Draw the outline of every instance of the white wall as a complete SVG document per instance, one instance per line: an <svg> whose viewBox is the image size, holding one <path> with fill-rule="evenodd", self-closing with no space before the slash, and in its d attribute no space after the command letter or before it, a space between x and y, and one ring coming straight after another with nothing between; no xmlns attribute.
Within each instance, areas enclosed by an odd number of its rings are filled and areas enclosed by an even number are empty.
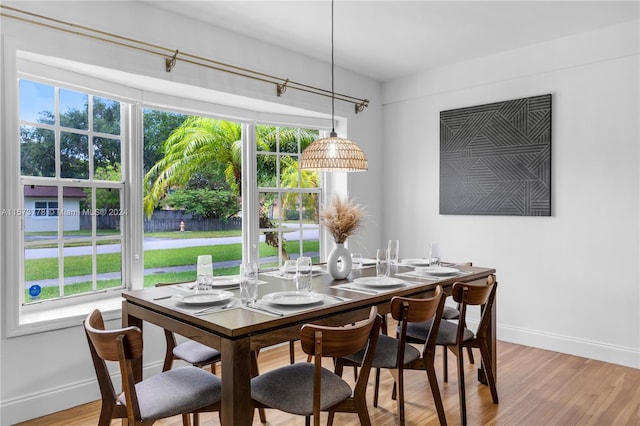
<svg viewBox="0 0 640 426"><path fill-rule="evenodd" d="M7 5L78 24L169 47L323 88L330 87L330 65L325 63L206 25L149 8L145 3L135 2L2 2ZM7 339L4 333L0 342L0 424L9 425L100 398L83 330L78 321L78 327ZM1 22L4 75L7 56L14 47L37 53L131 73L257 99L326 115L331 111L330 99L289 89L281 99L276 96L274 86L180 63L171 73L164 72L164 59L20 23L3 17ZM336 116L348 118L348 136L359 143L369 157L369 172L349 176L349 191L358 194L359 201L367 205L370 217L380 217L380 201L376 193L364 192L365 184L379 186L381 179L380 153L376 153L381 144L381 87L379 83L336 67L336 92L369 99L371 105L356 117L352 104L336 101ZM159 330L148 326L145 335L145 367L147 372L159 371L164 353L164 340ZM6 278L8 268L14 267L5 257L16 245L3 239L0 243L0 307L5 299L4 289L9 285ZM357 241L365 247L377 245L378 236L374 229ZM3 124L16 115L7 110L7 101L3 96L1 107ZM11 224L3 217L0 233L5 237L14 232L7 232ZM10 195L5 188L0 188L0 207L4 206ZM118 320L108 322L107 327L118 327ZM8 161L2 156L4 146L0 146L0 161ZM3 162L0 173L6 173L6 168Z"/></svg>
<svg viewBox="0 0 640 426"><path fill-rule="evenodd" d="M435 70L385 84L383 88L384 145L383 150L384 199L382 222L385 235L401 239L401 256L425 256L428 241L438 241L446 259L473 261L475 265L496 267L498 280L498 339L640 368L639 217L639 30L636 22ZM440 216L438 202L439 178L439 111L537 95L552 93L552 217Z"/></svg>

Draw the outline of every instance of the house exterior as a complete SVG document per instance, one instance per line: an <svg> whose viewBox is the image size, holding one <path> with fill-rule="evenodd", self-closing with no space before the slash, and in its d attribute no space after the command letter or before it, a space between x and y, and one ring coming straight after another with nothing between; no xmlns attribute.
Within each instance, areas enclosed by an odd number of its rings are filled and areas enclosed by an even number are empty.
<svg viewBox="0 0 640 426"><path fill-rule="evenodd" d="M87 198L87 194L79 188L73 187L64 187L62 206L59 206L59 202L57 194L57 188L49 186L27 186L24 192L24 219L25 232L53 232L58 230L58 217L63 216L63 231L76 231L80 230L80 214L81 216L80 202Z"/></svg>

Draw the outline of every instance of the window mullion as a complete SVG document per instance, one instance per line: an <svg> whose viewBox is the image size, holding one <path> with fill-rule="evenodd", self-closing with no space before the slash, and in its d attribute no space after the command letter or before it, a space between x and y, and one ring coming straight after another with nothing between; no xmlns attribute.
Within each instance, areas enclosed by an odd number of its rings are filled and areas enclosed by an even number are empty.
<svg viewBox="0 0 640 426"><path fill-rule="evenodd" d="M141 103L131 104L127 103L121 110L121 146L122 176L125 184L121 193L122 205L130 213L123 217L121 223L121 230L123 279L125 280L125 285L131 288L142 288L144 281L144 214L142 201L144 194L143 186L144 178L144 148L143 109Z"/></svg>
<svg viewBox="0 0 640 426"><path fill-rule="evenodd" d="M58 286L59 296L64 296L64 285L65 281L64 270L64 234L63 236L64 228L64 219L62 215L58 215L57 220L57 237L58 259ZM63 187L61 183L56 186L57 192L58 206L63 205L61 203L63 199Z"/></svg>
<svg viewBox="0 0 640 426"><path fill-rule="evenodd" d="M243 262L259 263L259 230L258 215L259 209L257 185L257 176L256 163L257 159L256 148L256 124L242 124L242 177L241 181L242 195L242 210L244 221L242 230L243 238Z"/></svg>

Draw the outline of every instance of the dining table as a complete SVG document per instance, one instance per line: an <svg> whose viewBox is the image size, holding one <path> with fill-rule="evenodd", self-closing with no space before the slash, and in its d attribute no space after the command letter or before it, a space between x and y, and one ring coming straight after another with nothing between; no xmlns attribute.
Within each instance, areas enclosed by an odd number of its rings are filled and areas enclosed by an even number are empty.
<svg viewBox="0 0 640 426"><path fill-rule="evenodd" d="M244 305L238 300L239 290L231 284L226 289L233 294L231 307L225 300L223 305L198 309L179 303L191 289L177 285L173 286L151 287L123 292L122 319L123 326L138 326L142 331L145 321L221 351L221 378L222 382L221 425L243 426L252 424L253 410L247 409L251 404L252 352L278 344L298 339L301 327L307 323L334 326L349 324L367 318L371 307L376 306L380 314L388 313L391 299L395 296L416 297L428 297L439 284L447 294L455 282L484 283L487 277L496 273L494 268L460 265L455 265L457 273L435 276L417 273L414 269L401 263L392 274L395 285L383 286L368 285L376 282L376 268L368 266L352 270L345 280L334 280L326 271L326 267L318 265L312 279L313 298L297 303L295 295L295 281L284 276L276 269L259 272L258 303L253 307ZM491 311L491 333L490 360L497 381L495 318L496 302ZM141 358L134 367L136 377L141 379L143 363ZM479 372L478 378L485 376Z"/></svg>

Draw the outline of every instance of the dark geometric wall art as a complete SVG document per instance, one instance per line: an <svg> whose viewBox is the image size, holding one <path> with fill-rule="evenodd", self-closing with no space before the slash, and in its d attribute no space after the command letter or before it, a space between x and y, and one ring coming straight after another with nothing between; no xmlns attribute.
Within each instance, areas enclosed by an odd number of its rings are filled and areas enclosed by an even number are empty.
<svg viewBox="0 0 640 426"><path fill-rule="evenodd" d="M551 216L551 94L440 112L440 214L474 215Z"/></svg>

